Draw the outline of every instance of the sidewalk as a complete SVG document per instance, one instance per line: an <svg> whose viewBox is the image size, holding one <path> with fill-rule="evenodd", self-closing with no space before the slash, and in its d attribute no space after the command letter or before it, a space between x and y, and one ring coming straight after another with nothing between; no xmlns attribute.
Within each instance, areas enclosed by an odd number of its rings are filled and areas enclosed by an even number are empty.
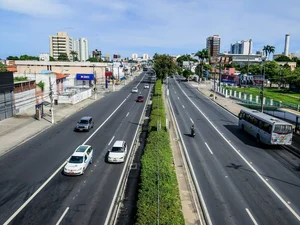
<svg viewBox="0 0 300 225"><path fill-rule="evenodd" d="M241 109L245 109L247 107L240 106L242 105L237 104L237 101L230 98L226 98L216 93L216 97L215 102L216 103L223 108L235 115L238 116L239 113ZM205 83L201 83L199 86L197 82L191 81L190 80L189 84L194 87L198 88L199 91L203 94L210 98L212 101L213 99L213 92L211 89L211 83L209 82ZM294 134L293 137L293 141L292 146L298 149L300 149L300 135L296 134Z"/></svg>
<svg viewBox="0 0 300 225"><path fill-rule="evenodd" d="M19 115L0 121L0 157L12 149L22 144L28 140L34 137L52 126L50 112L49 114L50 105L47 106L44 106L44 110L45 116L40 120L36 120L34 114L35 114L34 107ZM91 104L99 100L111 92L112 92L112 85L109 85L109 88L100 90L97 91L97 100L94 99L94 94L89 98L82 101L74 105L68 104L62 104L54 105L54 111L55 124L60 122L69 116L77 112ZM141 73L141 71L137 71L133 74L132 79L126 80L126 85L130 83ZM125 82L123 80L119 85L115 85L115 91L119 90L125 86Z"/></svg>

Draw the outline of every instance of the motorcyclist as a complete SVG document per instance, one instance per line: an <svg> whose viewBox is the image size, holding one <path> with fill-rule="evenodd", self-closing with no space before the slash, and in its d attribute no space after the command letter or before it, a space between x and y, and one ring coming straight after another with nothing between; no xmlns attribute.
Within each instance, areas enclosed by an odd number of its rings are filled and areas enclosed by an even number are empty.
<svg viewBox="0 0 300 225"><path fill-rule="evenodd" d="M191 130L191 135L194 135L195 133L194 123L193 125L192 123Z"/></svg>

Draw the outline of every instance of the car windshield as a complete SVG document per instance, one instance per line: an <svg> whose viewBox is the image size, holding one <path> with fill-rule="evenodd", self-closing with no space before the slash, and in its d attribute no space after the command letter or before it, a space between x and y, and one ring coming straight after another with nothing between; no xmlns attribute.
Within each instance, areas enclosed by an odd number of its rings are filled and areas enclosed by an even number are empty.
<svg viewBox="0 0 300 225"><path fill-rule="evenodd" d="M84 124L88 124L88 120L80 120L79 123Z"/></svg>
<svg viewBox="0 0 300 225"><path fill-rule="evenodd" d="M292 126L290 125L275 125L274 130L273 132L279 134L287 134L292 133L293 129L292 131Z"/></svg>
<svg viewBox="0 0 300 225"><path fill-rule="evenodd" d="M143 98L143 96L138 96L138 98Z"/></svg>
<svg viewBox="0 0 300 225"><path fill-rule="evenodd" d="M111 151L112 152L123 152L123 148L121 147L113 147Z"/></svg>
<svg viewBox="0 0 300 225"><path fill-rule="evenodd" d="M69 163L76 163L74 164L78 163L82 163L83 161L83 157L81 156L72 156L69 161Z"/></svg>

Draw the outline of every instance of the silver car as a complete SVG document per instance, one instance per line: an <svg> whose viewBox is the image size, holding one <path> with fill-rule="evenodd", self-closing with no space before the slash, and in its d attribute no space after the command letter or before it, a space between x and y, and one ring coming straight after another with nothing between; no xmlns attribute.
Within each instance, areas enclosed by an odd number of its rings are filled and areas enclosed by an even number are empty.
<svg viewBox="0 0 300 225"><path fill-rule="evenodd" d="M138 88L136 87L134 87L131 92L134 93L138 93Z"/></svg>

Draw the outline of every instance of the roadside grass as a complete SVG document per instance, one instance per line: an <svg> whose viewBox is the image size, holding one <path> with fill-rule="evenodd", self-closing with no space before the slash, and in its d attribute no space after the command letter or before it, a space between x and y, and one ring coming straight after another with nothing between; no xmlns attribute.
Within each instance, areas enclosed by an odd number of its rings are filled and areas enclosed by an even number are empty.
<svg viewBox="0 0 300 225"><path fill-rule="evenodd" d="M264 96L268 99L272 99L277 102L282 101L283 103L287 103L300 104L300 93L294 92L287 89L282 89L265 87L264 92ZM248 94L252 94L253 98L255 98L255 96L260 96L260 93L261 89L257 87L236 88L234 88L236 87L224 87L229 90L231 89L234 91L240 92Z"/></svg>

